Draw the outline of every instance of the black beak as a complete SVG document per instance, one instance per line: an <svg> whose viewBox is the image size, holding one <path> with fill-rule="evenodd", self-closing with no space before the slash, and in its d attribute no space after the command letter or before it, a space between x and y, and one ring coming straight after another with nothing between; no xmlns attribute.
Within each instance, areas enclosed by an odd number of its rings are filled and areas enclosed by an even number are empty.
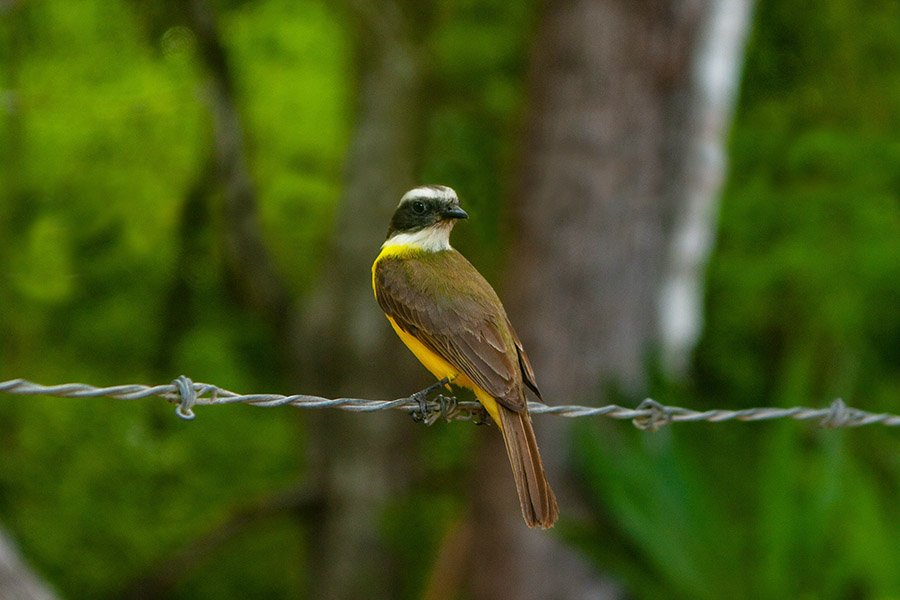
<svg viewBox="0 0 900 600"><path fill-rule="evenodd" d="M452 206L454 207L449 207L443 211L442 216L446 219L466 219L468 216L464 210L457 206Z"/></svg>

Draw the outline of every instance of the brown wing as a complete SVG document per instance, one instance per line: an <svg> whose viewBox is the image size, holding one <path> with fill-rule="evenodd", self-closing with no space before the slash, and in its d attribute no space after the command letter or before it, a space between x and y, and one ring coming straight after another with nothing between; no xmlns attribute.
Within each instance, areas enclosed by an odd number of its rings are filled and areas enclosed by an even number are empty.
<svg viewBox="0 0 900 600"><path fill-rule="evenodd" d="M538 389L533 369L521 341L509 322L507 321L509 329L513 336L518 355L519 362L525 384L530 388L539 399L543 400L540 390Z"/></svg>
<svg viewBox="0 0 900 600"><path fill-rule="evenodd" d="M395 320L399 327L412 335L459 370L504 406L518 412L525 408L521 360L516 338L510 327L503 307L492 288L469 262L456 251L450 250L413 257L381 259L375 269L374 280L377 299L383 311Z"/></svg>

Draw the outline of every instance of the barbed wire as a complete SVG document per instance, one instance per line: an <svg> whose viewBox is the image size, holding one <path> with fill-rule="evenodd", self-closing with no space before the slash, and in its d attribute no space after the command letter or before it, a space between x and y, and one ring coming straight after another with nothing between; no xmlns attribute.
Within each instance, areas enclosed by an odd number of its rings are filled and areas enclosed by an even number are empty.
<svg viewBox="0 0 900 600"><path fill-rule="evenodd" d="M46 386L23 379L16 379L0 382L0 393L24 395L40 395L69 398L87 398L106 397L124 400L136 400L158 397L177 404L176 415L187 420L194 419L194 407L242 403L262 407L292 406L307 409L335 408L352 412L371 412L392 409L407 411L415 420L431 425L439 419L486 423L490 421L480 403L473 401L458 401L453 397L439 393L448 380L442 380L407 397L388 401L350 398L330 399L311 395L239 394L211 384L194 382L182 375L170 384L151 386L137 384L97 387L80 383L72 383ZM819 426L825 428L855 427L874 424L896 427L900 425L900 416L887 413L873 413L847 406L842 399L835 399L828 408L793 407L789 408L762 407L737 410L720 409L701 411L664 405L647 398L635 408L612 405L597 407L573 405L550 405L529 401L530 414L546 414L567 417L592 417L599 416L630 421L640 429L654 431L665 425L678 422L766 421L785 418L802 421L818 421Z"/></svg>

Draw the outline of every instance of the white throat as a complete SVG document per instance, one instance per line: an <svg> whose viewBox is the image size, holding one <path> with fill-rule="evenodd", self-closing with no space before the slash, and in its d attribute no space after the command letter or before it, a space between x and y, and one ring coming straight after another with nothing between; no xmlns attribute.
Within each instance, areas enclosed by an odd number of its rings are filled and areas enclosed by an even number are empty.
<svg viewBox="0 0 900 600"><path fill-rule="evenodd" d="M394 246L410 246L428 252L435 252L452 249L449 242L449 237L453 226L452 222L442 222L412 233L397 233L383 243L382 248Z"/></svg>

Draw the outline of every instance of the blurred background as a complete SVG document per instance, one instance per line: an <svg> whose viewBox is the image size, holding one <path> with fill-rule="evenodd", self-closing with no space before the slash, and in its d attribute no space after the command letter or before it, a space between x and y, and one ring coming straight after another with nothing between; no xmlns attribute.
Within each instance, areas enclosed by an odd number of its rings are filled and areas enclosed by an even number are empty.
<svg viewBox="0 0 900 600"><path fill-rule="evenodd" d="M384 0L0 0L0 381L22 377L42 383L164 384L181 374L236 391L395 399L428 385L431 378L397 341L371 295L369 269L401 193L422 182L454 186L471 218L456 228L454 243L498 289L531 357L545 398L550 404L635 405L646 397L695 409L828 404L837 397L868 411L900 412L900 4L895 0L545 0ZM673 425L653 433L603 419L534 418L548 470L560 500L562 520L551 532L528 531L522 523L505 455L496 428L442 422L427 429L398 412L367 415L236 406L198 409L194 422L179 421L164 401L76 400L0 395L0 597L5 598L745 598L900 598L900 464L897 432L880 426L834 431L794 422Z"/></svg>

